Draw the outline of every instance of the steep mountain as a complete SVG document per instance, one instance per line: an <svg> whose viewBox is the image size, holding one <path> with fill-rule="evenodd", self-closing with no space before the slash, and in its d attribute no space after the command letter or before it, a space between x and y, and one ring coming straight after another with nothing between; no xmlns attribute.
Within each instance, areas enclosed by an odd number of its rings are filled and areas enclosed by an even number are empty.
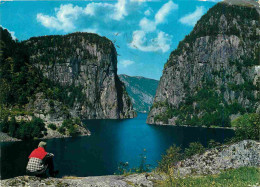
<svg viewBox="0 0 260 187"><path fill-rule="evenodd" d="M124 86L117 76L117 55L116 50L112 42L105 37L101 37L96 34L84 33L74 33L63 36L51 36L35 37L23 42L28 47L29 59L33 66L40 70L43 73L44 77L59 85L64 89L68 90L68 96L71 97L68 102L70 106L70 113L85 119L113 119L132 118L136 115L134 111L129 97ZM35 101L33 105L39 105ZM55 92L55 90L50 91Z"/></svg>
<svg viewBox="0 0 260 187"><path fill-rule="evenodd" d="M120 80L125 84L127 92L129 95L133 104L134 109L139 112L143 112L145 113L149 111L151 106L153 102L153 98L154 98L159 81L139 76L138 76L119 75Z"/></svg>
<svg viewBox="0 0 260 187"><path fill-rule="evenodd" d="M188 125L195 126L229 126L232 119L244 113L260 111L259 102L260 104L260 70L259 51L260 39L259 7L255 6L248 1L244 4L245 1L240 1L234 5L231 1L225 1L214 6L199 20L190 34L186 36L184 40L180 42L176 50L172 52L164 68L152 107L146 123L153 124Z"/></svg>
<svg viewBox="0 0 260 187"><path fill-rule="evenodd" d="M50 36L34 37L28 40L22 42L14 41L8 30L0 28L0 130L7 133L12 136L24 139L29 138L38 137L37 134L45 131L44 125L48 128L48 134L52 137L60 136L55 132L51 130L57 129L62 135L70 134L76 134L80 131L84 134L89 134L89 132L80 127L83 125L79 119L115 119L132 118L136 116L136 112L133 109L130 98L127 93L124 85L119 79L117 73L117 55L116 50L112 42L105 37L101 37L95 34L83 33L75 33L62 36ZM39 118L43 119L43 124Z"/></svg>

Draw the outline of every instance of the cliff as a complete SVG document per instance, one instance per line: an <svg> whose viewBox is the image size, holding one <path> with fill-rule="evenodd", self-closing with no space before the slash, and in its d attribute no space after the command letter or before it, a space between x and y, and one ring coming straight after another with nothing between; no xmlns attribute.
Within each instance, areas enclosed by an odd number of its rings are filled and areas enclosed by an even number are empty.
<svg viewBox="0 0 260 187"><path fill-rule="evenodd" d="M152 105L156 90L159 81L156 80L143 77L137 76L119 75L120 80L124 83L126 88L127 92L129 95L133 104L134 109L139 112L142 112L147 113Z"/></svg>
<svg viewBox="0 0 260 187"><path fill-rule="evenodd" d="M0 130L14 137L21 139L42 138L65 137L78 134L85 135L90 135L89 131L85 129L81 121L83 119L115 119L132 118L136 116L136 112L134 111L129 97L123 84L119 79L117 75L117 54L114 46L111 41L104 37L101 37L95 34L83 33L75 33L62 36L50 36L34 37L26 41L21 42L13 40L10 33L7 30L0 27L0 123Z"/></svg>
<svg viewBox="0 0 260 187"><path fill-rule="evenodd" d="M147 119L147 123L152 124L186 125L197 126L230 126L230 121L244 113L253 113L259 111L260 95L259 91L260 85L259 37L260 33L259 22L259 8L249 4L237 3L233 6L232 1L225 1L215 5L199 20L190 34L186 36L184 40L180 42L176 50L171 53L169 59L165 65L156 94L152 108Z"/></svg>
<svg viewBox="0 0 260 187"><path fill-rule="evenodd" d="M75 33L62 36L52 36L34 37L24 42L29 51L29 57L31 64L41 71L46 78L60 85L66 90L68 95L75 93L78 96L70 98L69 104L71 108L69 112L73 115L86 119L115 119L132 118L136 115L124 86L117 76L117 55L116 50L112 42L105 37L101 37L95 34L85 33ZM32 104L37 105L37 103Z"/></svg>

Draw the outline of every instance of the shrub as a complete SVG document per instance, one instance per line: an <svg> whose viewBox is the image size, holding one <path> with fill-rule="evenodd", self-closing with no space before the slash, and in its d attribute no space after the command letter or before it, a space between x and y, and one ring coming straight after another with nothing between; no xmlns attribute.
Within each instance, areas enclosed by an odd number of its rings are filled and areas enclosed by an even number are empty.
<svg viewBox="0 0 260 187"><path fill-rule="evenodd" d="M161 171L165 172L167 173L169 168L173 167L176 163L182 159L183 155L181 152L181 148L176 146L177 145L175 145L171 146L167 151L166 149L166 154L162 155L162 160L158 162L158 170Z"/></svg>
<svg viewBox="0 0 260 187"><path fill-rule="evenodd" d="M9 122L7 117L2 121L0 125L1 127L1 131L4 132L8 133L10 136L24 140L28 139L39 138L43 137L43 136L42 132L46 132L46 129L44 124L42 120L38 118L33 118L33 120L28 122L23 121L17 122L14 117L13 116Z"/></svg>
<svg viewBox="0 0 260 187"><path fill-rule="evenodd" d="M53 130L56 130L57 128L58 127L54 124L52 123L48 125L48 129L49 128Z"/></svg>
<svg viewBox="0 0 260 187"><path fill-rule="evenodd" d="M66 128L69 128L72 124L73 126L73 120L71 119L67 119L63 121L62 126Z"/></svg>
<svg viewBox="0 0 260 187"><path fill-rule="evenodd" d="M129 172L129 166L128 162L120 162L118 166L117 171L115 174L118 175L127 175Z"/></svg>
<svg viewBox="0 0 260 187"><path fill-rule="evenodd" d="M0 131L1 131L5 133L7 133L9 128L8 117L6 117L3 119L4 120L0 122Z"/></svg>
<svg viewBox="0 0 260 187"><path fill-rule="evenodd" d="M136 173L140 173L149 172L150 170L150 164L147 164L146 161L146 149L145 149L142 151L144 152L139 155L141 159L140 164L138 167L133 168L129 169L129 165L128 162L120 162L116 172L115 173L115 174L120 175L126 175Z"/></svg>
<svg viewBox="0 0 260 187"><path fill-rule="evenodd" d="M9 123L8 134L13 137L15 137L16 133L16 131L18 127L19 124L16 122L15 117L12 117L10 122Z"/></svg>
<svg viewBox="0 0 260 187"><path fill-rule="evenodd" d="M213 148L217 147L221 145L220 143L215 141L216 140L211 139L208 143L208 148Z"/></svg>
<svg viewBox="0 0 260 187"><path fill-rule="evenodd" d="M73 124L69 126L68 131L69 135L72 136L77 136L79 134L78 127L77 125L73 125Z"/></svg>
<svg viewBox="0 0 260 187"><path fill-rule="evenodd" d="M141 160L140 163L139 167L133 169L134 173L141 173L150 171L150 165L146 163L146 149L145 149L142 151L144 152L139 155Z"/></svg>
<svg viewBox="0 0 260 187"><path fill-rule="evenodd" d="M252 113L250 114L245 114L232 121L231 125L233 126L231 127L235 127L235 135L237 140L242 140L246 139L259 140L260 138L259 131L260 133L260 114Z"/></svg>
<svg viewBox="0 0 260 187"><path fill-rule="evenodd" d="M197 142L193 142L191 143L190 143L188 148L185 149L184 154L185 157L188 158L196 154L201 154L205 152L205 149L201 143Z"/></svg>
<svg viewBox="0 0 260 187"><path fill-rule="evenodd" d="M79 135L79 127L81 123L80 119L78 118L70 118L72 119L68 119L64 120L61 126L61 127L58 128L58 132L60 132L62 134L66 134L66 132L71 136L75 136Z"/></svg>
<svg viewBox="0 0 260 187"><path fill-rule="evenodd" d="M66 130L63 126L62 126L58 128L58 132L62 134L65 134Z"/></svg>

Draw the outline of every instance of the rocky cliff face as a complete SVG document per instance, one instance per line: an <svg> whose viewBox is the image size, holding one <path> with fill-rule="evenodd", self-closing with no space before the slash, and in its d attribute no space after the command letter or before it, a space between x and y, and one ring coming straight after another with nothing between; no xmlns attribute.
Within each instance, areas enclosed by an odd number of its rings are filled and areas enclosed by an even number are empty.
<svg viewBox="0 0 260 187"><path fill-rule="evenodd" d="M126 91L124 86L119 79L117 75L117 55L116 50L112 42L105 37L101 37L95 34L81 33L75 33L63 36L51 36L35 37L23 42L28 48L31 64L39 69L43 73L44 77L61 86L59 90L50 90L50 97L55 97L56 91L60 96L62 91L68 94L63 97L70 97L68 112L73 116L77 116L84 119L103 119L107 118L111 119L134 118L136 114L132 107L131 101ZM31 108L41 108L38 102L31 102ZM61 105L58 103L53 102L54 110L60 108L55 105Z"/></svg>
<svg viewBox="0 0 260 187"><path fill-rule="evenodd" d="M231 120L237 116L246 112L254 112L259 111L260 96L259 90L260 82L259 41L260 31L259 24L259 9L252 6L233 5L229 3L219 3L213 7L198 21L193 30L184 40L180 42L178 48L172 52L165 66L155 97L153 106L148 116L147 123L154 124L187 125L200 126L202 125L229 126Z"/></svg>
<svg viewBox="0 0 260 187"><path fill-rule="evenodd" d="M156 80L143 77L137 76L119 75L120 80L125 84L127 92L129 95L133 104L134 109L139 112L142 112L147 113L152 105L156 90L159 81Z"/></svg>

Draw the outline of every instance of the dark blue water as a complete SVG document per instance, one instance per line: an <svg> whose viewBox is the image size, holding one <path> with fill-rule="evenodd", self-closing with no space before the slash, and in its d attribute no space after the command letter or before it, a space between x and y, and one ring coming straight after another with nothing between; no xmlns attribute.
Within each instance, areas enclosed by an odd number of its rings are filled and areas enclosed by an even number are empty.
<svg viewBox="0 0 260 187"><path fill-rule="evenodd" d="M146 125L147 114L139 114L137 118L124 120L88 120L86 123L92 134L90 137L82 137L46 140L48 145L47 151L55 154L54 164L60 171L60 177L66 175L83 176L107 175L116 173L119 162L128 162L131 167L137 167L140 162L140 155L146 148L147 163L155 167L166 149L173 144L179 145L186 147L191 142L198 141L205 145L207 144L208 140L213 139L222 143L225 139L234 136L233 130L217 129L195 128ZM26 141L22 142L18 142L0 143L1 147L1 173L2 179L23 175L25 174L25 169L27 162L27 158L31 151L38 146L39 141Z"/></svg>

